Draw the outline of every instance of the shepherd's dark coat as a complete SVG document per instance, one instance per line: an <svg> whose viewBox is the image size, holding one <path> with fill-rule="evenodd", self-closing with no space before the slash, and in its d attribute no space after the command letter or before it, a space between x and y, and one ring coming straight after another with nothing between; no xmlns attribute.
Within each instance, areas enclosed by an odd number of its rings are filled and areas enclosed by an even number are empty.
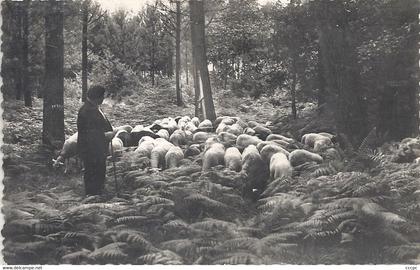
<svg viewBox="0 0 420 270"><path fill-rule="evenodd" d="M106 159L108 146L108 142L105 136L105 132L113 130L111 125L107 118L102 115L97 106L88 100L83 104L78 113L77 123L78 133L78 151L80 156L83 161L85 170L84 175L85 189L86 195L96 195L101 194L104 187L106 166Z"/></svg>

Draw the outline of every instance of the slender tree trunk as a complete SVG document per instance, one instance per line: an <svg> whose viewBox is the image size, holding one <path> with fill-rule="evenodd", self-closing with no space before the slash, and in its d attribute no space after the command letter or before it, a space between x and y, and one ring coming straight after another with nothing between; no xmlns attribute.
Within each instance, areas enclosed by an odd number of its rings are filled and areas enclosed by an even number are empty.
<svg viewBox="0 0 420 270"><path fill-rule="evenodd" d="M151 60L151 68L150 72L152 85L153 87L155 84L155 58L156 42L155 23L157 22L153 21L152 24L152 36L151 53L150 52Z"/></svg>
<svg viewBox="0 0 420 270"><path fill-rule="evenodd" d="M180 5L181 5L180 1L176 1L176 67L175 71L176 75L176 85L177 105L179 106L183 106L182 93L181 94L180 81L180 74L181 62L180 55L181 57L180 46L181 39L180 41L181 27L181 10Z"/></svg>
<svg viewBox="0 0 420 270"><path fill-rule="evenodd" d="M174 70L173 61L173 56L174 56L173 52L172 43L169 47L168 45L168 62L165 68L166 68L165 73L166 74L168 78L172 78L174 73L173 70Z"/></svg>
<svg viewBox="0 0 420 270"><path fill-rule="evenodd" d="M191 35L192 57L192 69L194 88L194 94L195 112L195 116L201 119L203 119L202 114L203 116L202 106L203 100L201 96L200 79L197 52L198 54L197 43L197 35L196 31L197 27L196 26L193 22L192 16L193 12L192 7L190 1L190 5Z"/></svg>
<svg viewBox="0 0 420 270"><path fill-rule="evenodd" d="M297 77L296 70L295 59L293 59L292 75L291 90L291 106L293 119L297 119L296 99L296 91Z"/></svg>
<svg viewBox="0 0 420 270"><path fill-rule="evenodd" d="M192 53L192 73L193 77L194 93L194 94L195 116L201 119L202 119L202 115L201 106L202 101L198 99L200 99L200 94L201 92L199 80L200 80L200 75L199 77L198 71L196 59L197 59L195 50L193 48ZM191 37L191 40L193 40L193 37Z"/></svg>
<svg viewBox="0 0 420 270"><path fill-rule="evenodd" d="M22 58L22 18L23 18L22 13L22 8L20 4L21 3L16 2L16 15L17 27L15 45L15 55L17 58L15 75L16 97L17 101L22 99L23 88L22 79L22 71L23 67Z"/></svg>
<svg viewBox="0 0 420 270"><path fill-rule="evenodd" d="M317 104L319 109L319 113L321 113L324 111L323 107L321 107L326 101L326 88L325 90L326 85L323 66L321 62L321 51L319 50L318 56L317 69L318 87L317 100Z"/></svg>
<svg viewBox="0 0 420 270"><path fill-rule="evenodd" d="M64 141L64 100L63 96L64 84L63 68L64 52L63 29L63 17L62 2L60 1L49 0L46 7L45 24L46 31L45 40L45 87L43 107L43 132L42 140L44 144L47 144L57 146Z"/></svg>
<svg viewBox="0 0 420 270"><path fill-rule="evenodd" d="M155 84L155 52L154 41L152 41L151 54L151 62L150 73L152 86L156 85Z"/></svg>
<svg viewBox="0 0 420 270"><path fill-rule="evenodd" d="M204 2L200 0L189 0L190 8L191 30L192 41L192 45L193 51L195 51L194 55L196 58L195 63L196 61L199 76L198 81L202 86L203 108L204 118L212 121L216 119L216 115L212 95L210 81L207 63L205 40L205 29L204 6Z"/></svg>
<svg viewBox="0 0 420 270"><path fill-rule="evenodd" d="M88 33L88 4L87 0L83 1L82 20L82 102L86 101L88 86L88 55L87 51Z"/></svg>
<svg viewBox="0 0 420 270"><path fill-rule="evenodd" d="M188 49L187 42L185 42L185 69L186 81L186 85L189 85L189 70L188 53Z"/></svg>
<svg viewBox="0 0 420 270"><path fill-rule="evenodd" d="M223 59L224 65L224 76L223 74L224 82L224 89L228 88L227 87L228 76L229 68L229 63L227 59L225 59L224 61Z"/></svg>
<svg viewBox="0 0 420 270"><path fill-rule="evenodd" d="M43 86L40 81L40 77L38 74L36 77L36 82L37 88L36 86L37 92L37 96L38 98L42 98L43 97L42 94L42 90Z"/></svg>
<svg viewBox="0 0 420 270"><path fill-rule="evenodd" d="M31 90L29 84L29 65L28 56L29 52L28 48L29 30L29 18L30 0L25 0L24 3L22 21L23 34L22 39L22 74L21 72L22 80L22 87L24 95L24 102L26 107L32 107L32 99Z"/></svg>

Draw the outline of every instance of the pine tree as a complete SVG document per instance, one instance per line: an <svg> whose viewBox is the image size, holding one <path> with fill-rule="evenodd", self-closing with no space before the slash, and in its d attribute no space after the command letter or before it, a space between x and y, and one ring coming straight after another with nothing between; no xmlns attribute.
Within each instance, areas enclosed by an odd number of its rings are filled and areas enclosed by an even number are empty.
<svg viewBox="0 0 420 270"><path fill-rule="evenodd" d="M44 144L54 145L64 141L64 78L63 73L64 51L63 28L63 3L60 1L49 0L46 4L45 17L45 26L46 30L45 43L45 87L43 109L43 133L42 140Z"/></svg>

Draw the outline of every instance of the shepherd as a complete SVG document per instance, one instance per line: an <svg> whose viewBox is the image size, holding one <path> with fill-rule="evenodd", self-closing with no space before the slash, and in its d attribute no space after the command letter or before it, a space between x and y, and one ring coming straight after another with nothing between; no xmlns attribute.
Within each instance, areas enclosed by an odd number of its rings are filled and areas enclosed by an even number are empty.
<svg viewBox="0 0 420 270"><path fill-rule="evenodd" d="M104 189L106 170L106 161L108 144L114 135L113 129L110 123L102 111L99 106L103 102L105 94L105 88L96 84L95 86L90 87L87 93L87 99L81 107L78 113L77 123L78 135L78 140L77 144L80 157L84 165L84 176L83 176L86 196L95 195L100 195L103 193Z"/></svg>

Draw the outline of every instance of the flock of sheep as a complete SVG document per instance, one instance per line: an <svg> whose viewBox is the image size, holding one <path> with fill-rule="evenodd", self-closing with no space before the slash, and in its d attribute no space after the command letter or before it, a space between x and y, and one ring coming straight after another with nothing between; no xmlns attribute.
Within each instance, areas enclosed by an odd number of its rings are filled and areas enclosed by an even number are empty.
<svg viewBox="0 0 420 270"><path fill-rule="evenodd" d="M152 170L162 170L180 166L184 158L197 157L201 160L203 172L213 167L221 165L231 170L252 175L260 174L266 168L267 176L271 181L278 178L292 176L293 167L309 162L322 163L324 158L319 154L340 158L340 154L334 147L334 135L327 133L311 133L303 135L300 142L288 137L278 134L273 134L271 130L264 125L253 121L246 122L237 117L223 116L219 117L213 122L207 120L201 121L196 117L183 116L174 118L170 117L155 121L152 125L147 126L139 125L133 128L128 125L121 126L114 129L115 135L109 146L110 154L118 153L126 147L137 147L134 151L136 155L150 158L150 163ZM55 167L67 159L77 154L77 132L66 140L59 156L54 162ZM256 173L252 171L260 170Z"/></svg>

